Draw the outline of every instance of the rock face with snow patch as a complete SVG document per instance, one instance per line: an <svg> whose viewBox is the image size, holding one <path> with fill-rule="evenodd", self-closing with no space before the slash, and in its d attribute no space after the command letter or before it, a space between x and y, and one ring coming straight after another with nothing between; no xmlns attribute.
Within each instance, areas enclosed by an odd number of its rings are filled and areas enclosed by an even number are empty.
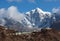
<svg viewBox="0 0 60 41"><path fill-rule="evenodd" d="M41 10L42 9L37 8L33 10L26 13L25 22L26 23L28 23L26 24L30 26L28 27L32 27L43 28L50 27L51 23L54 21L53 16L50 12L46 12Z"/></svg>

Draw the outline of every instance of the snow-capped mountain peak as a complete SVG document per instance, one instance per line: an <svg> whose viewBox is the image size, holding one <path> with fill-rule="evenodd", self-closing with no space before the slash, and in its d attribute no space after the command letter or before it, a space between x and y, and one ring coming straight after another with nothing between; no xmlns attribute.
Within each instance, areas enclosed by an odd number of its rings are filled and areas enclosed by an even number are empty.
<svg viewBox="0 0 60 41"><path fill-rule="evenodd" d="M15 28L18 29L19 30L20 28L21 31L25 30L30 31L28 30L34 29L45 28L49 28L52 22L53 17L51 13L49 12L43 11L42 9L38 8L37 8L25 13L25 14L18 12L17 8L13 6L9 8L5 11L7 11L6 14L2 14L5 16L2 16L2 18L4 21L0 20L1 21L2 21L3 24L1 24L8 27L13 27L15 30ZM0 16L1 16L1 15L0 14ZM4 22L5 23L3 23L3 22ZM17 27L18 28L16 28L16 27Z"/></svg>
<svg viewBox="0 0 60 41"><path fill-rule="evenodd" d="M53 18L52 18L53 17L52 15L51 12L47 12L42 10L42 9L39 8L34 9L26 13L26 18L28 21L30 23L31 27L36 27L36 28L45 28L45 27L47 28L48 27L50 26L51 23L52 23L52 20ZM27 22L26 23L27 23ZM28 24L27 24L28 25Z"/></svg>
<svg viewBox="0 0 60 41"><path fill-rule="evenodd" d="M43 13L42 9L38 8L36 8L35 11L41 13Z"/></svg>

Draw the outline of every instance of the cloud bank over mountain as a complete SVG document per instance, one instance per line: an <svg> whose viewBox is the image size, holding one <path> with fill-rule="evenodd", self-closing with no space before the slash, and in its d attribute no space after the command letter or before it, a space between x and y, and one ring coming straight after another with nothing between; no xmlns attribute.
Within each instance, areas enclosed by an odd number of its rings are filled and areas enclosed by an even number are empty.
<svg viewBox="0 0 60 41"><path fill-rule="evenodd" d="M57 21L60 21L60 7L58 8L53 8L52 10L52 14L53 12L55 16Z"/></svg>
<svg viewBox="0 0 60 41"><path fill-rule="evenodd" d="M19 12L17 8L18 7L12 6L7 9L4 8L0 9L0 16L3 17L12 18L18 21L18 20L22 20L24 16L24 15Z"/></svg>
<svg viewBox="0 0 60 41"><path fill-rule="evenodd" d="M54 13L60 13L60 8L53 8L52 11Z"/></svg>

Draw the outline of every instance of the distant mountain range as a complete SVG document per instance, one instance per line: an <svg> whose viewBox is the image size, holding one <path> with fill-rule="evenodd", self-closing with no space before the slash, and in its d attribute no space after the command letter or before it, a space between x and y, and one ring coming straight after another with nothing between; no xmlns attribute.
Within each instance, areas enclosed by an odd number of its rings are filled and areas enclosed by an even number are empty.
<svg viewBox="0 0 60 41"><path fill-rule="evenodd" d="M20 13L18 11L18 15L16 12L12 13L8 12L9 13L6 12L2 14L0 14L0 24L1 26L5 26L9 28L10 29L14 29L20 31L31 31L36 30L42 28L47 28L52 27L50 26L54 23L52 22L57 22L55 21L60 20L60 18L58 14L57 13L53 13L44 11L39 8L37 8L35 9L30 11L25 13L26 14Z"/></svg>

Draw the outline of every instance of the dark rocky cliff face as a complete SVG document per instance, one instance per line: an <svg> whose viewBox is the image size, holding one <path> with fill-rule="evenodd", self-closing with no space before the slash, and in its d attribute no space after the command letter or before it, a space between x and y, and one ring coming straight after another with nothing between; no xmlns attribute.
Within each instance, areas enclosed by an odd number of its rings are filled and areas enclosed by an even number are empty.
<svg viewBox="0 0 60 41"><path fill-rule="evenodd" d="M57 30L60 30L60 21L57 21L53 23L50 28L53 28Z"/></svg>

